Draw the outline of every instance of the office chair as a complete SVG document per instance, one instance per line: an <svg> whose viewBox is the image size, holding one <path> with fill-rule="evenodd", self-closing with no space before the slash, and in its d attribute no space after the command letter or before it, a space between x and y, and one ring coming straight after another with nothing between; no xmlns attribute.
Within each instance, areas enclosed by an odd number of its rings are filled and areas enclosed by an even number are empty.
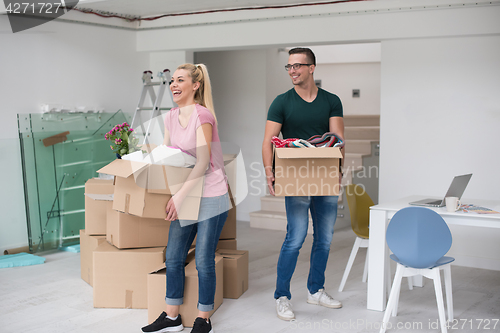
<svg viewBox="0 0 500 333"><path fill-rule="evenodd" d="M351 218L351 225L352 229L357 236L350 255L348 262L339 287L339 292L343 291L346 281L351 269L359 248L368 248L369 236L369 208L375 204L362 186L354 184L350 184L344 187L344 192L345 192ZM363 276L362 281L366 283L368 270L368 252L365 261Z"/></svg>
<svg viewBox="0 0 500 333"><path fill-rule="evenodd" d="M356 256L359 248L368 248L369 242L369 221L370 207L374 205L372 200L361 185L354 184L350 184L344 187L351 218L351 225L352 229L357 236L354 244L344 273L339 288L339 292L342 292ZM368 257L369 253L367 250L362 280L366 284L368 272ZM389 263L385 269L387 270L386 275L387 291L389 292L391 288L390 273ZM413 288L411 277L408 277L408 286L411 291Z"/></svg>
<svg viewBox="0 0 500 333"><path fill-rule="evenodd" d="M435 292L437 301L439 319L442 332L447 333L440 272L444 270L445 285L448 315L448 321L453 321L453 308L450 264L455 258L443 256L450 250L452 242L452 236L447 224L439 214L432 210L424 207L407 207L397 212L390 221L386 234L387 243L393 254L389 257L397 263L397 270L384 315L380 333L385 333L391 312L393 316L397 316L398 303L402 276L409 276L422 275L434 281Z"/></svg>

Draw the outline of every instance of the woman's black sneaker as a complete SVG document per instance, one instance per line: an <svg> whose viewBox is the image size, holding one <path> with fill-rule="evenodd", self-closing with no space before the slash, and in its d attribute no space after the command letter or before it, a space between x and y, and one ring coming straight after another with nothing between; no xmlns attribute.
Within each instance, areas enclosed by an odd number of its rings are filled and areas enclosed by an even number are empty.
<svg viewBox="0 0 500 333"><path fill-rule="evenodd" d="M213 333L213 331L210 319L208 319L208 323L205 319L198 317L197 317L192 328L191 333Z"/></svg>
<svg viewBox="0 0 500 333"><path fill-rule="evenodd" d="M175 320L167 318L167 313L163 312L153 323L142 328L142 331L146 333L154 333L167 332L180 331L184 329L182 324L181 315L179 314Z"/></svg>

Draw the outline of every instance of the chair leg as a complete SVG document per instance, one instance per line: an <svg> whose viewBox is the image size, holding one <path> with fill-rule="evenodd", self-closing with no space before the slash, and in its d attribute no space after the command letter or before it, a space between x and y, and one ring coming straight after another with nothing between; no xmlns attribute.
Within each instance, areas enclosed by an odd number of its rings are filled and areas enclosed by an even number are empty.
<svg viewBox="0 0 500 333"><path fill-rule="evenodd" d="M360 246L362 240L360 237L356 237L355 243L354 244L344 273L339 288L339 292L342 292L351 269L355 258Z"/></svg>
<svg viewBox="0 0 500 333"><path fill-rule="evenodd" d="M440 269L441 268L437 267L433 269L432 268L433 274L433 280L434 284L437 303L439 318L442 333L447 333L447 328L445 315L443 298L440 273Z"/></svg>
<svg viewBox="0 0 500 333"><path fill-rule="evenodd" d="M404 267L398 263L396 273L393 284L390 294L386 309L384 314L383 319L379 333L385 333L390 316L393 309L396 303L399 292L403 275Z"/></svg>
<svg viewBox="0 0 500 333"><path fill-rule="evenodd" d="M392 312L392 316L395 317L397 316L399 301L399 297L401 290L402 289L399 289L399 293L397 299L396 297L396 302L394 308ZM408 276L407 278L408 286L410 290L413 290L412 276Z"/></svg>
<svg viewBox="0 0 500 333"><path fill-rule="evenodd" d="M385 273L386 292L386 294L388 294L390 293L392 284L390 283L392 282L391 277L391 268L390 264L391 260L386 259L385 262L386 262Z"/></svg>
<svg viewBox="0 0 500 333"><path fill-rule="evenodd" d="M364 268L362 282L365 283L367 282L368 268L368 262L369 252L367 247L367 250L366 255Z"/></svg>
<svg viewBox="0 0 500 333"><path fill-rule="evenodd" d="M451 265L447 264L444 268L445 287L446 295L447 306L448 316L448 320L449 322L453 322L454 317L453 302L452 290L451 269Z"/></svg>
<svg viewBox="0 0 500 333"><path fill-rule="evenodd" d="M401 289L400 287L398 290L398 292L395 298L394 304L392 308L392 316L395 317L397 316L399 304L399 301Z"/></svg>

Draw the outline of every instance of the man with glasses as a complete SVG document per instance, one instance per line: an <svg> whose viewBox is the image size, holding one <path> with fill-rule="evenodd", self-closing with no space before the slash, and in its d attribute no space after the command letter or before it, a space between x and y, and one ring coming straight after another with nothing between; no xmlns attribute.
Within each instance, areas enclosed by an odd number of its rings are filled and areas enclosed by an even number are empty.
<svg viewBox="0 0 500 333"><path fill-rule="evenodd" d="M268 187L270 194L274 195L274 176L272 168L273 156L273 150L271 138L282 133L283 139L294 138L307 140L315 135L321 135L327 132L332 132L344 139L343 109L339 97L316 86L313 78L316 62L314 53L309 48L294 48L289 51L288 63L285 67L295 87L276 97L269 109L265 130L262 152ZM278 317L283 320L293 320L295 316L291 304L290 282L295 269L300 249L306 237L309 219L308 213L309 209L313 220L314 233L310 261L310 269L307 284L308 294L307 303L320 305L330 308L342 308L342 303L334 299L324 290L325 273L337 212L338 196L286 196L285 200L287 219L287 233L280 252L277 267L277 279L274 297L276 301L276 309Z"/></svg>

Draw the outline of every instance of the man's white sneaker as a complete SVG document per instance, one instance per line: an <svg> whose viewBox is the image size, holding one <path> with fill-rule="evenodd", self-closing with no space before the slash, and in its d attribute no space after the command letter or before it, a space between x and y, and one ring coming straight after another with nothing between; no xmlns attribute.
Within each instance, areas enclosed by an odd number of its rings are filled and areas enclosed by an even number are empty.
<svg viewBox="0 0 500 333"><path fill-rule="evenodd" d="M334 299L323 289L318 290L315 294L311 294L308 290L308 294L307 303L319 305L330 308L339 308L343 307L341 302Z"/></svg>
<svg viewBox="0 0 500 333"><path fill-rule="evenodd" d="M294 313L292 309L292 305L289 300L286 296L279 297L281 298L276 299L276 309L278 318L279 318L283 320L288 321L295 319L295 317Z"/></svg>

